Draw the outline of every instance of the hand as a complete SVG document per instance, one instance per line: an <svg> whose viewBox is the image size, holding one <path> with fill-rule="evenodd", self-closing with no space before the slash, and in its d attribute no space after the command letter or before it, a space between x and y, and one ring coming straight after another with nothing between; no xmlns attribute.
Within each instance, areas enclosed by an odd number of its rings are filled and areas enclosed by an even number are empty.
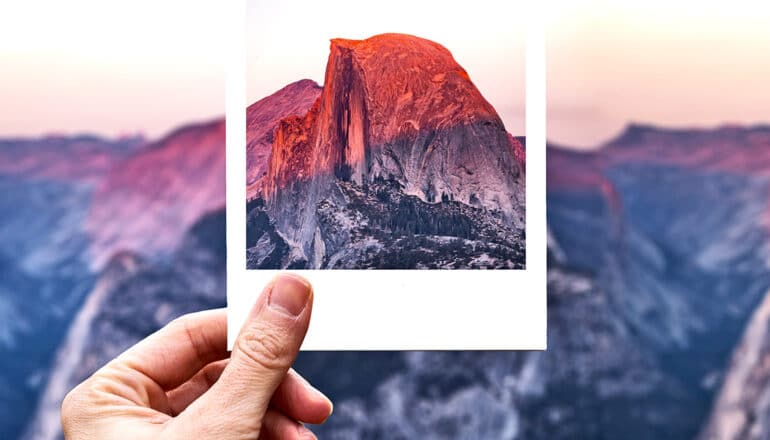
<svg viewBox="0 0 770 440"><path fill-rule="evenodd" d="M226 345L226 313L224 309L206 311L183 316L137 344L109 363L69 393L62 404L62 423L66 439L275 439L312 439L316 437L302 423L322 423L332 412L332 403L290 368L307 331L312 309L313 293L309 283L297 275L281 274L266 287L241 330L229 360Z"/></svg>

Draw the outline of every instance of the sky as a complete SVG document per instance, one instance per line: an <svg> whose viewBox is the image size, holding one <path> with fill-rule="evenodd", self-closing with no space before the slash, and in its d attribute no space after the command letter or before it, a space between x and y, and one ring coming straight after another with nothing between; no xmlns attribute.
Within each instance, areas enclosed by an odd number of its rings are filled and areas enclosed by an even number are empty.
<svg viewBox="0 0 770 440"><path fill-rule="evenodd" d="M224 18L221 2L213 0L136 0L129 2L85 0L26 0L0 2L0 80L0 137L82 133L86 132L114 136L139 132L154 138L182 124L224 115L224 63L221 46L225 43Z"/></svg>
<svg viewBox="0 0 770 440"><path fill-rule="evenodd" d="M224 115L224 48L227 32L222 3L214 0L138 0L131 2L33 0L0 3L0 137L91 132L111 136L140 132L154 138L182 124ZM770 4L758 1L670 1L552 0L547 7L548 139L580 148L592 148L617 135L629 121L670 127L710 127L728 123L747 124L770 121L770 30ZM500 0L430 2L410 0L395 0L375 6L352 0L313 2L248 0L249 103L303 77L322 82L330 37L363 38L383 32L405 32L431 39L449 48L483 94L494 105L512 134L524 133L524 18L516 4Z"/></svg>
<svg viewBox="0 0 770 440"><path fill-rule="evenodd" d="M711 127L728 124L770 123L770 3L757 1L734 1L730 2L653 0L620 2L607 0L567 1L550 2L547 29L547 71L548 139L567 146L593 148L614 137L630 122L648 123L668 127Z"/></svg>
<svg viewBox="0 0 770 440"><path fill-rule="evenodd" d="M507 130L515 135L525 134L524 95L525 91L524 66L525 33L521 2L484 0L466 1L442 1L393 0L378 3L355 0L307 1L276 1L248 0L247 35L247 84L249 104L271 94L290 83L305 78L313 79L322 86L329 49L329 39L336 38L362 39L385 32L407 33L434 41L449 49L458 63L465 68L473 82L500 115Z"/></svg>

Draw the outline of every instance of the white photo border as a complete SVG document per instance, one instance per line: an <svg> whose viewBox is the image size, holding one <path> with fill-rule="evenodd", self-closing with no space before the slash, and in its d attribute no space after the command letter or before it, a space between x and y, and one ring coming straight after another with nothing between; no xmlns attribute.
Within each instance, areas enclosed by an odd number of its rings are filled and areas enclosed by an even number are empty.
<svg viewBox="0 0 770 440"><path fill-rule="evenodd" d="M544 19L540 2L527 1L526 71L526 270L297 270L314 285L315 296L312 320L302 350L542 350L546 348L547 306L546 143L546 73ZM246 59L246 0L223 2L228 9L229 36L226 49L226 180L228 347L232 345L242 324L264 285L281 270L246 270L246 110L247 104Z"/></svg>

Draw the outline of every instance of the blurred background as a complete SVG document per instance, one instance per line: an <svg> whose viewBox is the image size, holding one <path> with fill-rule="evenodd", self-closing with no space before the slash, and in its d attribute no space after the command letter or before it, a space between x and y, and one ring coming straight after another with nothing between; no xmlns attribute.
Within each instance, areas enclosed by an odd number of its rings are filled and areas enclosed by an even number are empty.
<svg viewBox="0 0 770 440"><path fill-rule="evenodd" d="M767 438L770 434L770 206L770 113L768 9L756 3L623 3L592 1L574 5L556 2L548 26L548 120L549 329L547 352L506 352L302 353L295 367L335 401L335 413L325 426L314 428L321 438L509 439L514 438ZM181 313L225 305L224 222L224 77L219 56L224 25L216 2L135 2L121 6L80 0L68 2L36 2L0 7L0 58L2 62L0 138L0 438L49 439L60 437L58 405L66 392L112 357Z"/></svg>

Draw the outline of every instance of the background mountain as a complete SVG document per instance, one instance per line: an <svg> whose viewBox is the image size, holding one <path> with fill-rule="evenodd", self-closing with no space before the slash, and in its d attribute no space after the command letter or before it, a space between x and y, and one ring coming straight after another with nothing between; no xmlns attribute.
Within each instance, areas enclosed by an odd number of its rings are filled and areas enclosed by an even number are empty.
<svg viewBox="0 0 770 440"><path fill-rule="evenodd" d="M710 130L674 130L632 125L626 132L594 153L581 153L551 145L548 150L549 278L549 349L545 352L508 352L301 353L295 367L335 400L335 415L317 431L322 438L651 438L714 438L759 438L769 427L764 396L768 389L766 369L766 293L768 289L768 238L766 216L769 191L766 161L770 127L727 127ZM203 214L161 262L130 252L119 253L91 283L91 288L50 368L46 360L22 355L46 346L43 340L16 336L17 343L2 359L26 359L24 381L9 375L16 363L3 362L3 382L24 386L4 388L4 437L15 438L12 429L26 422L28 438L54 438L58 431L57 403L66 390L112 356L181 312L224 304L224 232L221 213ZM37 293L45 279L30 276L16 264L23 259L5 258L2 281L16 285L15 295ZM36 317L71 300L67 295L54 295L15 312L13 322ZM46 390L34 419L19 401L29 393L29 383ZM60 247L48 247L47 254L54 255Z"/></svg>
<svg viewBox="0 0 770 440"><path fill-rule="evenodd" d="M697 438L763 438L770 425L767 408L768 249L768 202L770 194L770 126L685 130L633 125L618 137L590 154L552 145L548 148L549 300L549 349L545 352L505 352L301 353L295 367L335 400L335 416L317 431L322 438ZM224 305L224 250L223 187L213 183L223 174L224 136L216 121L187 128L151 144L139 138L111 140L90 136L13 139L0 142L0 293L0 438L55 438L59 436L58 405L67 389L126 347L183 312ZM364 194L349 180L340 186L374 213L379 212L378 189ZM103 214L111 233L101 233L86 219L109 206L118 214L114 220ZM419 197L383 189L381 197L397 197L414 210L426 208ZM172 240L156 242L157 235L169 234L169 224L181 225ZM104 236L113 236L116 247L94 245ZM112 253L97 270L92 256ZM152 213L153 222L141 219L145 209Z"/></svg>
<svg viewBox="0 0 770 440"><path fill-rule="evenodd" d="M317 89L302 80L254 104L248 111L249 118L276 124L265 173L256 183L259 211L250 210L252 239L249 248L249 267L272 267L358 268L387 267L418 268L436 260L430 267L523 267L524 159L522 144L506 132L501 120L448 50L433 42L404 34L383 34L364 40L332 39L323 89L312 104L304 98ZM255 110L267 102L283 103L282 112L290 116L277 120L275 109L264 116ZM251 130L247 142L263 151L265 137ZM259 174L263 165L255 160L249 165L256 170L248 174ZM287 249L285 255L274 255L277 249ZM300 102L305 105L304 112L297 114ZM414 255L418 249L427 249L424 255ZM281 240L271 239L273 228ZM269 223L256 221L265 215Z"/></svg>
<svg viewBox="0 0 770 440"><path fill-rule="evenodd" d="M128 249L136 250L146 255L163 256L176 249L186 230L200 218L201 214L224 206L225 179L225 158L223 153L225 129L224 118L213 121L187 125L152 143L111 169L97 188L84 225L91 239L92 264L99 269L116 251Z"/></svg>
<svg viewBox="0 0 770 440"><path fill-rule="evenodd" d="M213 213L204 214L186 233L178 248L161 262L132 252L120 252L112 258L98 276L87 299L75 317L56 357L55 365L24 437L30 439L46 439L61 438L59 415L61 400L66 393L104 364L104 360L114 358L138 340L153 332L180 315L206 309L225 307L225 264L226 258L224 209Z"/></svg>
<svg viewBox="0 0 770 440"><path fill-rule="evenodd" d="M588 389L579 389L581 398L595 405L591 410L608 416L604 422L598 422L594 432L613 433L608 437L638 433L639 437L693 438L701 429L747 320L768 289L768 234L766 219L768 195L767 161L770 128L761 126L748 128L725 127L711 130L669 130L633 124L619 137L595 153L578 153L556 149L548 149L548 205L549 227L560 252L562 265L590 274L590 279L607 294L606 312L616 321L612 327L624 334L625 346L647 353L649 362L637 377L629 378L630 387L605 387L612 376L623 377L627 365L593 383ZM576 333L589 341L588 333Z"/></svg>
<svg viewBox="0 0 770 440"><path fill-rule="evenodd" d="M69 317L77 311L92 282L93 276L88 269L87 236L83 224L98 181L116 164L128 157L144 143L140 137L111 140L89 135L71 137L51 136L32 139L0 139L0 357L2 365L0 371L0 438L13 438L20 432L34 408L40 391L50 371L50 363L69 323Z"/></svg>
<svg viewBox="0 0 770 440"><path fill-rule="evenodd" d="M89 135L0 140L0 344L2 363L0 370L0 438L17 438L28 423L53 369L60 370L56 355L73 321L97 290L96 282L104 262L122 250L130 250L155 265L173 252L187 229L212 207L223 208L224 201L224 122L193 124L151 143L137 136L113 140ZM82 343L87 334L79 334ZM57 399L65 392L59 389Z"/></svg>

